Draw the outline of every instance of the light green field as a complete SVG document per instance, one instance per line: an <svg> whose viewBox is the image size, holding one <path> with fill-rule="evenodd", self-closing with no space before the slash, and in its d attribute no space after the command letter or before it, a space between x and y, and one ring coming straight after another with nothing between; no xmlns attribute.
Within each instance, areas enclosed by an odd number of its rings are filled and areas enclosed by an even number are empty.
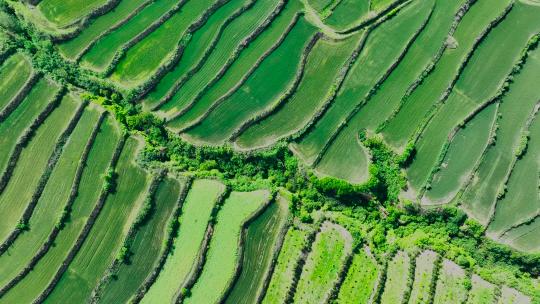
<svg viewBox="0 0 540 304"><path fill-rule="evenodd" d="M409 279L409 271L410 257L404 252L398 252L394 258L388 263L386 278L383 294L382 293L380 304L388 304L401 303L401 302L406 291L407 286L408 285L404 283Z"/></svg>
<svg viewBox="0 0 540 304"><path fill-rule="evenodd" d="M250 9L234 20L224 31L219 41L201 69L194 75L180 88L169 102L160 108L160 111L168 116L173 115L187 105L210 84L217 75L224 65L240 47L240 43L247 37L266 20L271 12L275 9L276 5L275 1L268 0L259 1ZM228 83L232 87L238 80L233 83ZM246 73L244 70L242 76Z"/></svg>
<svg viewBox="0 0 540 304"><path fill-rule="evenodd" d="M222 295L229 287L230 281L233 277L238 260L239 250L238 246L242 228L244 222L250 218L269 198L269 193L264 190L249 192L232 192L226 201L218 214L214 232L209 247L206 257L206 261L202 271L191 291L190 297L185 299L184 303L217 303Z"/></svg>
<svg viewBox="0 0 540 304"><path fill-rule="evenodd" d="M490 147L486 154L485 158L476 173L476 178L472 182L460 201L466 209L476 218L482 222L486 223L496 200L497 194L509 171L515 158L514 153L519 143L523 129L540 97L540 93L534 89L535 81L540 75L540 50L536 49L528 58L527 62L520 74L516 76L508 92L504 97L501 103L499 112L503 114L497 121L498 127L497 131L496 144Z"/></svg>
<svg viewBox="0 0 540 304"><path fill-rule="evenodd" d="M367 178L368 161L362 147L358 144L356 139L358 130L366 128L373 130L388 117L397 106L410 85L420 74L428 63L438 50L441 45L432 41L444 42L453 19L449 11L455 11L461 3L450 1L438 1L434 11L428 23L397 67L383 84L371 100L358 111L351 119L349 124L344 129L322 159L317 169L320 173L335 176L358 184ZM347 161L340 160L347 159Z"/></svg>
<svg viewBox="0 0 540 304"><path fill-rule="evenodd" d="M351 265L347 273L347 275L340 289L337 300L337 303L343 304L364 303L368 303L374 290L375 285L379 274L378 266L372 256L368 253L366 249L362 249L357 253L355 254Z"/></svg>
<svg viewBox="0 0 540 304"><path fill-rule="evenodd" d="M82 175L78 194L73 204L72 211L64 229L60 231L55 240L55 246L51 247L47 253L30 273L1 299L0 303L32 302L45 288L58 269L73 245L90 214L97 200L101 190L102 182L95 182L101 180L101 177L105 172L111 160L116 144L119 139L118 129L112 119L109 118L104 121L88 156L87 165Z"/></svg>
<svg viewBox="0 0 540 304"><path fill-rule="evenodd" d="M394 2L396 1L394 0L370 0L370 9L373 10L378 10L383 9L387 7Z"/></svg>
<svg viewBox="0 0 540 304"><path fill-rule="evenodd" d="M368 152L358 140L358 131L352 128L346 128L334 141L330 147L326 152L319 163L315 168L316 172L320 175L325 176L333 176L347 181L354 184L359 184L365 182L369 177L368 167L370 162Z"/></svg>
<svg viewBox="0 0 540 304"><path fill-rule="evenodd" d="M213 144L223 144L242 123L263 112L274 103L278 101L292 84L301 63L302 54L315 33L315 28L302 17L287 36L281 45L265 59L257 69L241 87L232 95L211 112L198 126L185 133L190 137Z"/></svg>
<svg viewBox="0 0 540 304"><path fill-rule="evenodd" d="M528 224L520 226L511 230L502 237L501 236L500 241L511 245L520 250L527 252L537 252L540 250L540 246L538 243L538 236L540 233L540 217L537 217L535 220Z"/></svg>
<svg viewBox="0 0 540 304"><path fill-rule="evenodd" d="M429 303L429 298L431 291L431 284L433 277L434 268L435 264L434 263L437 257L436 253L432 251L423 251L416 259L416 265L413 285L410 298L408 303L413 304L418 304Z"/></svg>
<svg viewBox="0 0 540 304"><path fill-rule="evenodd" d="M434 300L434 304L463 303L467 296L467 291L465 287L465 281L468 279L464 270L454 263L448 260L444 260L441 267L436 287Z"/></svg>
<svg viewBox="0 0 540 304"><path fill-rule="evenodd" d="M382 132L386 142L395 148L400 149L404 148L416 129L420 127L422 120L434 104L438 102L443 92L445 91L457 72L462 62L470 51L476 39L491 21L498 17L504 9L511 1L509 0L495 2L487 0L480 0L474 4L460 22L453 36L458 43L456 48L447 48L438 62L433 72L426 77L421 85L414 91L394 118L386 126Z"/></svg>
<svg viewBox="0 0 540 304"><path fill-rule="evenodd" d="M294 148L306 162L312 163L326 143L356 105L361 103L367 93L391 65L403 50L407 42L420 25L432 6L426 1L413 3L402 11L395 17L382 24L371 33L362 52L349 73L341 89L332 105L321 119L315 125L311 132L306 135L300 142L294 144Z"/></svg>
<svg viewBox="0 0 540 304"><path fill-rule="evenodd" d="M290 228L287 233L282 247L269 285L263 301L264 304L283 303L283 302L287 296L287 292L292 284L293 277L296 264L301 255L301 251L305 244L307 233L306 231Z"/></svg>
<svg viewBox="0 0 540 304"><path fill-rule="evenodd" d="M421 138L417 144L416 160L407 171L410 184L417 189L423 185L441 151L447 136L453 127L457 125L471 112L481 104L493 96L503 83L505 78L511 71L515 63L519 58L522 50L532 35L540 31L540 20L537 16L540 12L540 6L531 7L517 3L515 7L505 19L478 48L466 68L461 75L452 92L444 104L438 111L424 131ZM509 46L504 48L497 47L501 45Z"/></svg>
<svg viewBox="0 0 540 304"><path fill-rule="evenodd" d="M472 288L469 292L468 298L466 304L489 304L495 302L495 286L474 274L471 279L472 284Z"/></svg>
<svg viewBox="0 0 540 304"><path fill-rule="evenodd" d="M181 215L179 219L180 225L179 234L174 243L173 249L168 258L156 281L151 287L143 299L141 303L173 303L182 285L191 273L196 262L205 234L208 224L209 218L216 203L218 197L225 189L224 185L217 181L213 180L196 180L193 183L186 199L183 203Z"/></svg>
<svg viewBox="0 0 540 304"><path fill-rule="evenodd" d="M107 0L87 0L83 1L77 0L42 0L37 7L47 19L60 27L63 27L72 23L87 15L93 10L107 3Z"/></svg>
<svg viewBox="0 0 540 304"><path fill-rule="evenodd" d="M361 22L362 18L363 20L370 11L370 0L341 0L339 4L335 8L332 13L325 21L325 23L337 30L343 30L347 29L356 24Z"/></svg>
<svg viewBox="0 0 540 304"><path fill-rule="evenodd" d="M498 304L529 304L531 303L531 299L518 291L512 288L506 287L508 286L503 286L501 289L502 292L500 297L499 298Z"/></svg>
<svg viewBox="0 0 540 304"><path fill-rule="evenodd" d="M186 74L198 65L205 63L204 55L215 41L220 39L223 28L227 19L239 9L242 9L246 2L243 0L232 0L223 6L223 8L216 11L200 29L193 33L190 41L184 49L181 59L175 67L165 75L146 97L143 100L143 107L151 109L159 104L160 100L166 96L171 89L183 78L189 76Z"/></svg>
<svg viewBox="0 0 540 304"><path fill-rule="evenodd" d="M6 106L24 85L32 73L32 68L25 55L17 53L6 60L0 67L0 110Z"/></svg>
<svg viewBox="0 0 540 304"><path fill-rule="evenodd" d="M451 26L454 20L454 14L466 0L454 1L437 0L431 17L425 27L411 46L396 68L383 83L368 103L360 109L356 115L351 119L350 126L359 129L365 128L371 130L376 130L377 127L386 120L399 105L403 97L414 81L418 79L426 67L434 58L445 41Z"/></svg>
<svg viewBox="0 0 540 304"><path fill-rule="evenodd" d="M328 297L330 291L338 278L339 271L343 265L345 257L351 253L352 237L349 232L340 226L326 222L321 226L321 231L317 236L312 246L310 254L307 258L294 295L294 303L324 303Z"/></svg>
<svg viewBox="0 0 540 304"><path fill-rule="evenodd" d="M480 113L463 128L460 128L450 145L441 165L441 169L434 175L431 187L426 193L422 203L429 205L432 204L444 204L450 202L465 183L475 165L478 161L482 153L487 147L493 125L496 121L497 105L490 105Z"/></svg>
<svg viewBox="0 0 540 304"><path fill-rule="evenodd" d="M177 2L164 0L156 0L133 18L119 28L110 33L99 40L95 44L81 59L81 65L84 67L90 68L97 71L103 71L111 62L115 54L124 44L128 42L168 11L174 7Z"/></svg>
<svg viewBox="0 0 540 304"><path fill-rule="evenodd" d="M3 286L17 275L27 264L30 260L38 251L54 227L64 207L68 201L77 169L79 164L79 160L85 148L88 139L93 131L94 127L98 120L100 114L97 110L87 109L81 118L65 146L56 167L52 171L50 178L37 204L33 214L28 223L30 230L21 234L5 254L0 256L0 267L2 270L2 275L0 279L0 286ZM21 201L19 203L22 205L27 202ZM32 192L32 189L28 189L27 192Z"/></svg>
<svg viewBox="0 0 540 304"><path fill-rule="evenodd" d="M240 148L255 148L267 146L286 136L292 134L304 126L327 99L336 77L354 49L356 48L363 32L343 41L336 42L331 40L322 39L317 42L308 58L303 78L296 91L292 97L280 108L276 112L247 129L236 141Z"/></svg>
<svg viewBox="0 0 540 304"><path fill-rule="evenodd" d="M0 124L0 132L2 135L0 138L0 146L2 146L2 153L0 153L0 171L2 174L5 170L12 152L20 136L24 134L25 130L31 125L34 120L50 101L58 87L45 79L41 79L33 88L18 107L2 122Z"/></svg>
<svg viewBox="0 0 540 304"><path fill-rule="evenodd" d="M157 70L173 53L178 48L179 44L190 24L196 21L216 1L210 0L200 0L198 1L188 1L179 11L166 21L157 29L127 51L124 57L119 62L111 76L111 80L118 82L126 86L131 86L139 83L145 80Z"/></svg>
<svg viewBox="0 0 540 304"><path fill-rule="evenodd" d="M530 135L526 154L522 158L518 160L513 169L507 185L507 190L506 194L502 199L497 201L494 217L491 221L487 231L488 235L492 234L496 235L513 226L521 223L539 214L540 210L540 203L538 177L540 170L540 117L536 116L529 129Z"/></svg>
<svg viewBox="0 0 540 304"><path fill-rule="evenodd" d="M15 228L29 203L42 175L46 168L50 157L61 134L67 126L78 105L73 99L67 97L62 100L60 104L36 131L34 135L28 144L21 153L16 166L10 179L6 187L0 196L0 214L2 214L2 220L0 223L0 240L4 240Z"/></svg>
<svg viewBox="0 0 540 304"><path fill-rule="evenodd" d="M341 1L339 0L309 0L308 2L310 6L312 6L315 10L319 12L323 11L323 9L329 6L337 1Z"/></svg>
<svg viewBox="0 0 540 304"><path fill-rule="evenodd" d="M168 126L175 130L186 126L197 120L197 118L201 117L214 102L229 91L235 84L239 82L242 78L262 55L277 42L285 30L291 23L294 16L299 8L298 2L294 1L288 3L282 12L272 23L268 28L264 31L245 49L240 54L238 58L221 78L197 101L193 107L183 115L170 121ZM217 66L221 66L224 62L219 62ZM214 76L217 71L213 70ZM171 113L177 111L173 110Z"/></svg>
<svg viewBox="0 0 540 304"><path fill-rule="evenodd" d="M104 289L100 300L105 303L126 303L133 296L149 274L151 273L162 255L166 238L168 234L167 229L171 221L172 214L177 205L180 192L182 186L177 180L170 178L165 178L158 187L154 199L155 207L148 221L140 228L135 237L132 246L130 250L133 254L128 264L122 264L117 273L117 278L112 280Z"/></svg>
<svg viewBox="0 0 540 304"><path fill-rule="evenodd" d="M141 146L141 141L130 136L127 140L115 170L118 174L116 191L108 195L105 204L85 241L68 268L50 295L46 298L46 303L57 303L61 302L80 303L87 301L93 289L116 257L132 222L135 218L144 199L149 182L146 173L134 163L136 155Z"/></svg>
<svg viewBox="0 0 540 304"><path fill-rule="evenodd" d="M117 6L106 14L96 19L76 37L65 42L58 44L58 48L63 55L68 58L73 59L79 55L86 47L92 43L104 32L121 21L128 17L131 12L135 10L140 6L148 4L148 0L135 0L125 1L126 0L120 2Z"/></svg>
<svg viewBox="0 0 540 304"><path fill-rule="evenodd" d="M279 196L276 202L271 204L261 215L248 226L246 234L241 273L234 285L233 285L230 293L225 302L229 304L247 304L256 302L263 286L264 280L268 273L270 265L280 234L286 223L289 213L289 201L282 196Z"/></svg>

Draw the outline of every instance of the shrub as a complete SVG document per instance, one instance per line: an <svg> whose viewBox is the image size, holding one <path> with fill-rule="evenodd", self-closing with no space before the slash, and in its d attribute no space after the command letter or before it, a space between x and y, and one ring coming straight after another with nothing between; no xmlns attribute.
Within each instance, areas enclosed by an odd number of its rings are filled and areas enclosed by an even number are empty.
<svg viewBox="0 0 540 304"><path fill-rule="evenodd" d="M114 193L116 190L117 182L117 178L118 174L115 172L113 168L109 168L105 174L103 176L104 181L102 189L106 192L110 193Z"/></svg>

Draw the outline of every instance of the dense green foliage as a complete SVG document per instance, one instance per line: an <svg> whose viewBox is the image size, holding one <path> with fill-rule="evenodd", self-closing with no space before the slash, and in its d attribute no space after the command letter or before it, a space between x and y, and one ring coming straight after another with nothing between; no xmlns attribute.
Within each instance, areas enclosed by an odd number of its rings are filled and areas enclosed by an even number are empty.
<svg viewBox="0 0 540 304"><path fill-rule="evenodd" d="M218 147L192 144L167 128L166 120L155 114L144 111L136 100L141 93L140 88L130 91L102 79L100 75L63 58L50 38L43 34L33 25L15 18L12 9L0 0L0 26L7 34L0 33L0 58L16 49L30 57L34 69L50 77L62 86L83 91L82 98L103 108L112 113L126 134L141 135L146 143L137 160L147 170L163 170L140 203L140 209L131 223L135 232L148 223L156 209L154 195L157 185L167 170L199 178L218 178L234 191L249 191L265 188L275 190L282 187L291 193L290 211L299 225L315 223L321 210L335 215L335 221L347 228L353 236L355 249L364 244L369 246L378 260L383 260L399 251L415 247L434 250L469 271L473 270L484 275L496 284L508 284L540 299L538 287L531 284L531 278L540 276L540 254L525 254L486 238L484 226L469 218L456 205L423 210L418 203L403 199L400 195L407 187L406 171L415 158L417 149L415 140L409 140L399 154L378 135L363 129L354 136L366 149L369 156L369 177L366 182L357 185L335 177L318 175L297 158L284 142L265 150L240 153L228 144ZM114 167L109 167L101 177L101 191L106 194L115 194L120 176ZM133 235L128 235L113 258L127 265L131 262ZM525 51L500 89L500 97L512 87L513 75L519 73L529 54ZM527 153L529 134L523 131L515 152L518 159ZM328 275L339 276L336 262L331 274L327 269L318 269L313 275L319 278ZM317 258L329 261L347 259L342 247L332 256ZM61 230L69 219L68 210L63 210L56 227ZM194 289L187 288L180 293L185 297L195 290L194 299L203 295L200 285ZM188 46L192 37L190 33L179 40L178 47L182 49ZM324 7L323 19L332 15L334 0ZM538 35L529 40L528 48L533 49L538 45ZM238 229L228 237L236 243L241 224L235 223ZM212 263L219 264L216 246L211 253ZM175 219L169 228L170 233L177 230L179 223ZM23 220L15 227L22 231L29 229ZM301 241L297 240L288 250L298 251ZM209 219L211 225L216 223L216 208ZM228 259L232 261L236 254L231 246ZM368 279L373 281L376 271L372 268ZM224 276L232 278L232 265ZM336 280L333 276L326 284L330 286ZM366 90L370 96L376 93L377 85L374 91ZM316 247L316 254L327 254ZM228 241L211 239L213 243ZM305 295L311 291L306 287ZM390 15L398 14L396 9Z"/></svg>

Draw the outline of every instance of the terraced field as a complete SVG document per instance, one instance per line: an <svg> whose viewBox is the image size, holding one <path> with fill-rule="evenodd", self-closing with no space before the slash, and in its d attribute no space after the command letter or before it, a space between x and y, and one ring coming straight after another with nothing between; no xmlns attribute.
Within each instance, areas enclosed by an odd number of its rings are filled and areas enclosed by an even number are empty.
<svg viewBox="0 0 540 304"><path fill-rule="evenodd" d="M540 224L540 89L540 4L538 0L171 0L0 0L0 303L520 303L540 302Z"/></svg>

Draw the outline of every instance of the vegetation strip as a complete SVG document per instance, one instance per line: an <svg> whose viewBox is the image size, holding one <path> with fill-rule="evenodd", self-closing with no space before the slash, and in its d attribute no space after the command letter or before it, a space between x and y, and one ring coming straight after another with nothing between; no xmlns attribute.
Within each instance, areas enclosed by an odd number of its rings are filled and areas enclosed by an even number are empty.
<svg viewBox="0 0 540 304"><path fill-rule="evenodd" d="M4 108L0 110L0 124L21 104L24 99L36 84L41 78L41 73L37 72L30 77L24 85Z"/></svg>
<svg viewBox="0 0 540 304"><path fill-rule="evenodd" d="M390 13L394 12L397 10L401 9L405 6L411 3L411 1L409 0L398 0L394 2L389 6L376 15L371 18L369 18L361 23L350 28L346 30L338 32L340 34L349 34L359 30L371 24L377 23L381 17L383 18L387 17Z"/></svg>
<svg viewBox="0 0 540 304"><path fill-rule="evenodd" d="M246 220L242 223L240 231L240 236L238 240L238 254L236 258L236 264L233 276L228 280L226 289L221 295L217 303L224 303L227 298L230 294L234 285L238 280L242 270L242 262L244 258L245 244L246 234L248 226L254 221L273 203L278 203L275 201L276 197L276 193L272 193L272 196L264 203Z"/></svg>
<svg viewBox="0 0 540 304"><path fill-rule="evenodd" d="M358 48L354 51L349 60L344 66L341 74L337 77L336 81L332 87L330 96L328 98L307 124L301 129L291 136L288 139L297 143L301 141L306 135L313 131L315 127L320 120L327 112L331 107L341 91L343 90L346 80L349 76L349 74L359 57L365 49L365 47L369 38L375 29L391 18L393 16L385 15L384 17L379 19L373 24L367 27L359 43ZM288 145L292 150L296 152L295 154L302 158L301 155L294 145ZM305 158L304 162L309 163ZM395 13L398 13L402 7Z"/></svg>
<svg viewBox="0 0 540 304"><path fill-rule="evenodd" d="M137 15L155 0L148 0L140 5L127 16L108 28L108 29L102 32L98 35L78 53L73 59L74 62L80 62L81 58L101 39L105 36L118 29Z"/></svg>
<svg viewBox="0 0 540 304"><path fill-rule="evenodd" d="M7 185L10 179L22 151L31 139L37 129L53 111L60 103L61 100L65 93L65 89L59 90L41 113L36 117L30 126L26 129L24 134L19 138L10 156L7 167L0 178L0 193L2 193Z"/></svg>
<svg viewBox="0 0 540 304"><path fill-rule="evenodd" d="M66 220L69 216L73 204L77 196L80 185L81 178L85 167L87 163L88 156L99 131L101 125L106 116L106 112L102 112L85 147L78 164L76 173L71 188L70 194L63 211L57 221L57 223L49 235L46 241L39 250L32 258L26 267L15 277L8 283L0 288L0 299L12 288L18 283L25 278L28 273L33 270L33 269L41 259L49 250L54 243L58 234L62 230Z"/></svg>
<svg viewBox="0 0 540 304"><path fill-rule="evenodd" d="M444 42L430 62L426 66L420 75L409 87L404 95L402 96L398 106L394 110L376 129L377 133L378 132L382 131L386 126L401 110L408 99L411 95L424 81L434 70L440 60L448 48L448 43ZM454 17L454 21L451 26L449 31L447 37L452 37L456 31L461 21L470 9L478 0L467 0L460 8L457 12Z"/></svg>
<svg viewBox="0 0 540 304"><path fill-rule="evenodd" d="M73 27L76 29L66 33L56 34L49 35L54 42L60 42L71 39L75 37L81 33L93 20L105 14L116 7L122 0L108 0L105 4L90 11L87 15L80 18L74 21L67 25L62 27L62 29ZM37 0L41 2L43 0Z"/></svg>
<svg viewBox="0 0 540 304"><path fill-rule="evenodd" d="M260 290L255 303L262 303L265 297L267 292L278 261L278 258L283 246L287 232L291 226L290 220L288 220L283 226L280 231L277 240L277 242L274 248L271 260L268 271L265 276Z"/></svg>
<svg viewBox="0 0 540 304"><path fill-rule="evenodd" d="M232 56L228 58L227 62L225 62L220 70L214 77L197 95L194 99L168 120L173 120L176 118L181 116L187 112L200 100L210 87L220 80L236 60L244 49L245 49L265 30L270 26L275 19L283 10L289 0L280 0L280 1L272 13L266 18L264 22L247 37L243 40L235 50ZM152 109L156 110L160 108L171 100L177 92L171 91ZM286 31L287 34L296 23L297 19L295 19ZM281 42L285 39L285 35L279 38Z"/></svg>
<svg viewBox="0 0 540 304"><path fill-rule="evenodd" d="M357 103L353 109L339 125L338 127L326 141L322 148L317 155L311 166L314 167L318 165L327 151L343 129L347 126L349 122L356 114L375 94L379 88L401 62L418 37L428 24L433 14L434 7L432 7L429 14L417 31L412 35L399 55L381 77L375 84L361 101Z"/></svg>
<svg viewBox="0 0 540 304"><path fill-rule="evenodd" d="M109 193L108 189L102 189L97 202L83 229L79 235L74 246L69 252L62 264L44 291L42 291L38 297L34 300L33 304L43 303L53 290L58 282L66 271L86 239L99 214L103 208L106 199ZM109 166L110 170L115 167L128 137L125 135L121 137L121 138L115 149L114 154Z"/></svg>
<svg viewBox="0 0 540 304"><path fill-rule="evenodd" d="M413 136L412 140L416 145L422 134L431 120L435 115L440 107L443 105L450 95L460 77L481 43L483 42L491 31L504 20L513 9L515 1L513 0L498 17L491 21L489 24L475 40L471 48L460 65L455 76L436 104L435 104L429 109L428 113Z"/></svg>
<svg viewBox="0 0 540 304"><path fill-rule="evenodd" d="M316 123L326 112L330 107L337 96L354 64L358 58L365 46L370 32L379 24L376 24L366 30L359 42L358 45L345 64L344 64L342 69L332 86L328 98L323 102L321 106L308 122L299 130L284 140L298 141L306 134L310 132L313 128Z"/></svg>
<svg viewBox="0 0 540 304"><path fill-rule="evenodd" d="M165 22L175 14L180 11L185 4L189 0L180 0L175 6L157 20L152 23L152 24L129 41L121 46L120 50L117 50L114 56L111 61L103 71L98 74L104 77L110 77L119 61L124 57L129 49L141 41L145 38L151 33L158 28Z"/></svg>
<svg viewBox="0 0 540 304"><path fill-rule="evenodd" d="M236 140L241 134L255 123L264 119L276 112L282 106L295 94L298 87L304 76L307 61L310 54L317 42L322 38L322 34L318 33L314 35L302 53L302 55L299 68L297 70L292 83L289 86L287 90L281 97L268 107L259 114L253 116L249 119L245 121L235 130L234 130L227 140L231 142Z"/></svg>
<svg viewBox="0 0 540 304"><path fill-rule="evenodd" d="M154 175L145 196L145 205L142 206L137 215L123 241L123 245L120 249L120 252L117 258L115 258L102 277L92 291L89 303L98 303L102 297L103 290L108 283L117 275L120 265L127 262L126 260L131 248L136 235L140 229L142 224L150 215L151 206L155 203L155 199L156 193L160 184L166 176L167 172L166 170L161 170ZM124 259L120 257L125 257Z"/></svg>
<svg viewBox="0 0 540 304"><path fill-rule="evenodd" d="M428 177L426 182L423 186L418 193L418 197L423 197L430 188L436 173L440 171L443 164L445 158L448 154L450 147L454 141L460 129L464 129L468 123L476 117L485 109L492 104L496 102L497 108L497 113L499 106L501 97L497 97L491 99L479 106L476 110L471 113L465 118L463 122L456 126L454 128L448 136L448 139L445 145L440 154L436 164L433 168ZM489 142L483 150L482 155L490 147ZM490 133L496 131L493 125ZM480 161L476 163L475 168L480 165Z"/></svg>
<svg viewBox="0 0 540 304"><path fill-rule="evenodd" d="M516 61L510 73L505 78L494 95L486 101L482 103L471 112L467 116L463 121L456 126L454 128L448 136L448 139L444 147L439 154L439 158L428 177L427 181L422 187L418 196L420 197L427 191L426 187L433 178L433 175L439 170L445 155L448 151L449 146L456 134L458 129L464 126L485 108L494 103L498 103L507 93L509 89L509 85L515 76L520 73L527 61L528 53L538 47L540 39L540 33L539 33L530 38L526 46L522 49L520 57ZM512 169L510 169L504 183L506 184L510 176ZM490 218L492 219L495 211L495 207L493 205ZM435 115L436 109L430 119L436 116ZM419 134L416 140L418 141L421 135ZM512 168L515 164L515 160L511 167ZM424 127L424 129L427 125L427 122Z"/></svg>
<svg viewBox="0 0 540 304"><path fill-rule="evenodd" d="M218 0L200 16L197 20L190 24L186 31L184 33L172 56L164 63L160 65L157 71L144 83L139 86L130 93L130 97L127 99L138 100L147 94L152 88L156 86L163 77L173 68L179 63L188 44L194 32L195 32L204 26L208 20L213 14L230 0Z"/></svg>
<svg viewBox="0 0 540 304"><path fill-rule="evenodd" d="M315 224L312 231L307 235L306 240L302 249L300 258L298 259L294 268L292 283L289 287L284 303L292 303L297 289L298 284L306 262L307 257L311 253L312 249L312 245L317 235L321 230L324 219L319 219Z"/></svg>
<svg viewBox="0 0 540 304"><path fill-rule="evenodd" d="M152 106L151 111L156 111L160 107L171 100L172 98L186 82L202 68L220 40L223 33L229 24L246 11L253 7L257 0L252 0L240 8L227 18L210 44L206 49L202 57L194 67L192 68L181 77L175 81L171 88L169 88L166 94L156 105ZM143 99L154 87L148 84L147 88L137 95L136 99ZM156 81L155 85L165 76L165 72ZM172 65L169 69L173 69L174 65ZM178 65L178 62L174 63Z"/></svg>
<svg viewBox="0 0 540 304"><path fill-rule="evenodd" d="M196 283L200 276L203 270L206 261L210 243L214 232L215 218L218 212L222 207L225 202L230 196L232 189L227 185L225 189L216 200L216 204L212 211L207 227L203 241L197 255L197 261L192 267L191 273L189 275L183 283L176 296L175 303L179 304L184 302L184 301L189 295L185 292L191 290Z"/></svg>
<svg viewBox="0 0 540 304"><path fill-rule="evenodd" d="M184 133L194 128L199 125L209 116L211 112L224 102L238 90L250 77L255 72L265 59L273 53L285 40L288 34L294 27L298 21L301 15L297 14L292 22L285 32L280 38L278 42L265 52L265 54L258 59L248 72L244 75L240 81L225 94L211 104L204 113L195 120L188 125L178 130L178 133ZM185 112L190 109L194 103L189 103L191 104L184 108ZM175 119L183 114L182 111L174 116L171 120ZM221 77L216 77L216 82Z"/></svg>
<svg viewBox="0 0 540 304"><path fill-rule="evenodd" d="M362 249L362 244L358 244L352 251L347 254L337 276L337 279L331 289L328 298L326 302L331 303L337 300L339 293L344 282L347 277L347 274L350 269L353 262L354 256L357 251Z"/></svg>
<svg viewBox="0 0 540 304"><path fill-rule="evenodd" d="M193 182L193 178L188 176L179 196L176 207L172 216L172 219L169 225L170 229L166 239L166 244L164 249L155 268L153 270L148 276L143 283L139 288L132 299L129 301L134 304L140 303L140 302L157 279L160 273L164 266L167 259L173 248L174 243L174 239L178 233L179 227L177 218L178 218L181 212L185 200Z"/></svg>
<svg viewBox="0 0 540 304"><path fill-rule="evenodd" d="M48 160L46 169L41 176L37 186L20 219L19 224L9 235L0 246L0 255L4 254L5 252L23 231L27 229L28 222L49 179L52 172L59 160L65 145L80 119L88 103L82 102L74 115L71 119L67 127L60 136L51 155Z"/></svg>

